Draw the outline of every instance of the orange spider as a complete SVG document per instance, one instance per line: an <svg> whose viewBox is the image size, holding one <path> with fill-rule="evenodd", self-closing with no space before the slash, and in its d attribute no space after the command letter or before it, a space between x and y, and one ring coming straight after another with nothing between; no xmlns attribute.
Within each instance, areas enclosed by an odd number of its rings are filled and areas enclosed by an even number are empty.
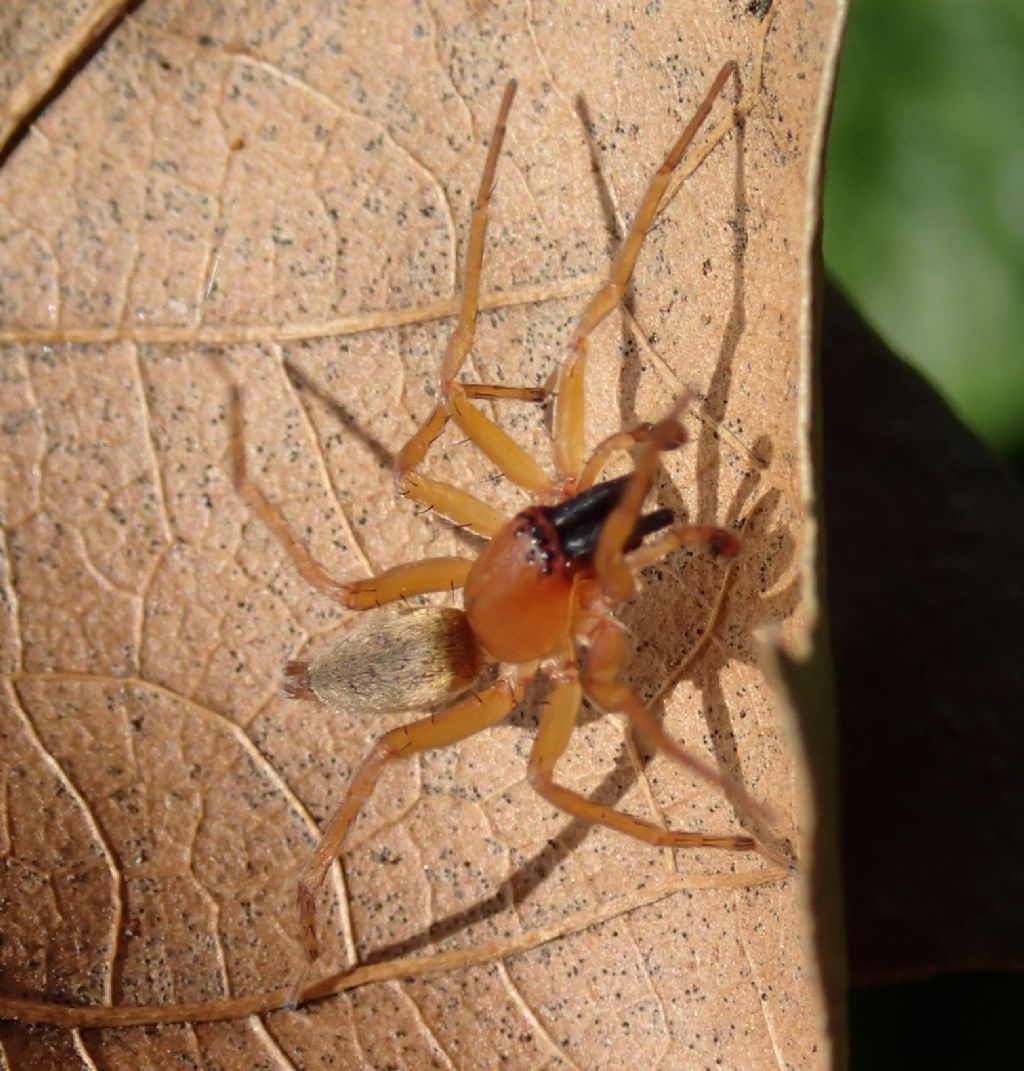
<svg viewBox="0 0 1024 1071"><path fill-rule="evenodd" d="M515 84L505 89L472 216L459 320L443 357L437 406L399 453L395 477L399 492L489 540L476 558L448 557L411 561L364 580L338 582L317 562L245 471L241 392L232 384L230 410L232 477L241 496L275 534L307 582L352 610L368 610L424 593L463 589L464 609L429 606L344 631L334 645L309 662L290 662L284 670L285 695L374 712L435 708L437 712L381 735L354 773L344 797L299 876L298 899L307 960L318 958L315 895L386 764L418 752L453 744L503 720L522 699L526 685L540 672L552 684L529 761L528 780L545 799L573 816L607 826L658 846L757 850L777 864L789 862L750 836L673 831L591 800L555 782L554 767L567 746L584 694L603 710L624 712L640 735L719 788L746 814L767 815L743 790L675 742L619 678L626 647L613 611L635 593L635 572L682 545L703 544L711 554L732 558L740 550L737 535L721 528L675 524L668 509L641 514L661 451L677 448L686 438L677 419L686 400L682 398L662 420L611 435L584 461L584 376L587 336L618 303L671 175L736 66L727 62L652 181L604 285L592 298L574 329L569 357L558 373L556 391L464 383L455 379L473 344L488 204ZM535 503L509 520L464 490L427 478L416 471L449 419ZM542 399L554 392L554 479L471 401L476 398ZM599 478L612 458L638 446L631 475L599 483ZM469 691L488 666L499 666L492 684L478 692Z"/></svg>

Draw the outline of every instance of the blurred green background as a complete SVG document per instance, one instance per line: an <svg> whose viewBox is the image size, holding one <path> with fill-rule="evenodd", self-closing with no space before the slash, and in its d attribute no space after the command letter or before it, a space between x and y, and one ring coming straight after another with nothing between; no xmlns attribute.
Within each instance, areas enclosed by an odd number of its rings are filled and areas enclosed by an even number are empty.
<svg viewBox="0 0 1024 1071"><path fill-rule="evenodd" d="M824 251L828 269L861 312L893 349L920 369L967 424L1024 475L1024 2L1015 0L852 0L840 68L826 167Z"/></svg>

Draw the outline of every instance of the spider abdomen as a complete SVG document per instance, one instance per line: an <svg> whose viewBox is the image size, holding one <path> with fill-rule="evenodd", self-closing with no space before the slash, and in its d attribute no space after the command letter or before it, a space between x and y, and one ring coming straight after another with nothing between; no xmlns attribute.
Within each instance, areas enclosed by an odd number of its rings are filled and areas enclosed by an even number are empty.
<svg viewBox="0 0 1024 1071"><path fill-rule="evenodd" d="M290 662L285 666L283 692L291 698L316 698L331 708L376 713L435 708L467 689L479 676L483 667L482 654L464 612L454 608L425 607L387 619L363 622L342 632L337 641L308 662Z"/></svg>

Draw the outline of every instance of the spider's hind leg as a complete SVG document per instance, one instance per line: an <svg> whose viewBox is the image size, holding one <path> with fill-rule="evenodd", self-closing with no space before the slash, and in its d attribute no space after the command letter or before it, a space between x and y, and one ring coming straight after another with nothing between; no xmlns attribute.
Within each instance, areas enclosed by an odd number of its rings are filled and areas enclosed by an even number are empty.
<svg viewBox="0 0 1024 1071"><path fill-rule="evenodd" d="M333 861L339 854L351 827L386 766L395 761L423 751L448 746L484 730L502 720L521 698L525 682L500 678L493 686L477 694L472 694L444 710L390 731L379 738L353 774L344 798L330 819L316 848L302 869L298 885L298 899L306 956L310 963L318 959L320 948L316 933L316 895Z"/></svg>

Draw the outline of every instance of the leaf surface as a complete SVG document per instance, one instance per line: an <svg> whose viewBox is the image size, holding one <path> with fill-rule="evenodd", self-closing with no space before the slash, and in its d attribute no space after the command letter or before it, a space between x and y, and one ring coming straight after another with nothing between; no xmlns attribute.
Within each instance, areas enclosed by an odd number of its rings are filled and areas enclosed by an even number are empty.
<svg viewBox="0 0 1024 1071"><path fill-rule="evenodd" d="M268 1012L300 964L294 875L374 736L404 720L287 701L278 694L282 663L317 646L350 616L308 589L263 524L246 511L229 484L222 361L245 390L251 474L336 577L361 576L423 555L473 554L479 544L395 496L389 464L429 408L451 320L473 197L502 86L513 75L520 87L499 166L484 264L485 304L468 378L542 385L564 354L574 320L601 278L648 180L725 59L735 58L748 90L762 25L756 11L708 3L594 12L589 5L514 5L229 12L214 4L146 4L121 26L18 146L0 176L4 353L5 699L4 991L57 1007L94 1005L108 1024L120 1009L193 1006L191 1022L68 1033L63 1027L6 1024L7 1050L43 1065L388 1067L824 1066L830 1050L799 880L770 869L757 855L660 851L572 821L541 802L524 778L541 693L496 730L386 771L331 879L324 972L369 963L376 979L296 1011ZM769 803L779 818L772 843L801 852L800 765L755 652L764 633L799 651L814 618L807 559L806 369L817 174L836 13L782 2L767 41L760 104L685 183L649 235L624 306L594 333L588 387L588 442L663 411L689 385L698 396L685 417L693 442L666 459L657 498L693 521L741 527L744 551L731 568L679 554L647 573L641 594L622 614L634 647L627 678L677 738ZM673 827L739 832L742 820L716 792L634 742L619 717L586 710L558 774L569 787ZM445 434L427 468L512 513L525 501L454 434ZM494 410L505 428L547 464L549 434L538 407L509 403Z"/></svg>

